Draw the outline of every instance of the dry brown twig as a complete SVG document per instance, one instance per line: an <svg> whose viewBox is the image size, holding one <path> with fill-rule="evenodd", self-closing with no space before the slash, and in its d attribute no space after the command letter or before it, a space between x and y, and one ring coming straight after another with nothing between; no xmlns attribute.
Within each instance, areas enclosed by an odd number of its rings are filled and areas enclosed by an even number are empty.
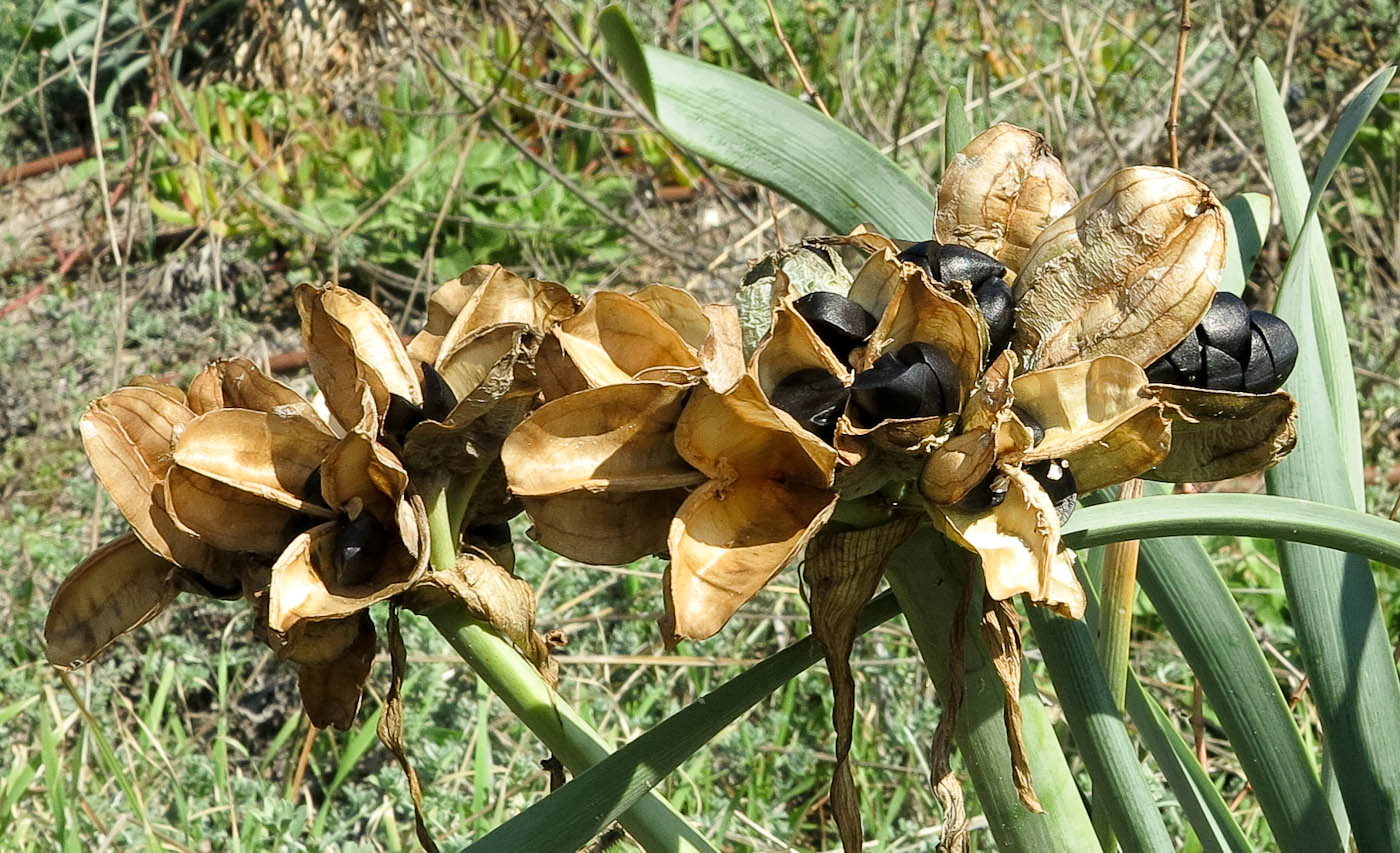
<svg viewBox="0 0 1400 853"><path fill-rule="evenodd" d="M1177 133L1181 89L1187 54L1188 35L1191 28L1190 17L1190 0L1182 0L1176 58L1168 119L1166 125L1171 167L1179 169L1179 157Z"/></svg>

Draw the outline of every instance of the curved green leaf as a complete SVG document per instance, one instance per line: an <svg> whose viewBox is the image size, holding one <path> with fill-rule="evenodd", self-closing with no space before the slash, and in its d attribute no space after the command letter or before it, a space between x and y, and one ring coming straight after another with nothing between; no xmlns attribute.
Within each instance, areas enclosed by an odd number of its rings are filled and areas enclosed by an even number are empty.
<svg viewBox="0 0 1400 853"><path fill-rule="evenodd" d="M794 97L730 71L651 46L639 48L645 63L636 62L636 35L614 22L603 29L609 49L635 89L652 86L655 118L673 143L754 179L798 203L835 231L846 232L866 223L890 237L909 240L928 239L935 205L932 196L863 138Z"/></svg>
<svg viewBox="0 0 1400 853"><path fill-rule="evenodd" d="M558 790L501 825L468 848L473 853L515 853L526 850L575 850L584 846L682 762L701 749L723 729L765 697L822 658L819 645L809 636L749 668L592 766ZM862 613L858 631L862 634L893 617L899 611L893 595L888 592L874 598Z"/></svg>
<svg viewBox="0 0 1400 853"><path fill-rule="evenodd" d="M948 89L946 97L943 133L944 146L942 160L945 171L951 162L952 158L970 142L973 136L973 129L967 115L962 93L955 85Z"/></svg>

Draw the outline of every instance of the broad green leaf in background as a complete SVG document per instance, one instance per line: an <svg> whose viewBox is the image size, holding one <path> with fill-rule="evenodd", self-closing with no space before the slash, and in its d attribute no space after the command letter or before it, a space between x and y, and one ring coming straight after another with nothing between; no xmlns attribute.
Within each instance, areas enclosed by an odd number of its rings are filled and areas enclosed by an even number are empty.
<svg viewBox="0 0 1400 853"><path fill-rule="evenodd" d="M1337 853L1343 849L1313 762L1301 738L1275 678L1245 618L1197 539L1183 538L1141 539L1138 579L1200 683L1249 781L1280 850L1286 853ZM1163 517L1167 500L1177 504L1221 497L1212 495L1166 496L1160 483L1144 483L1144 494L1161 496L1109 504L1101 494L1085 496L1086 507L1076 512L1066 525L1066 543L1075 548L1098 544L1092 534L1103 531L1129 513ZM1103 542L1153 535L1141 518ZM1177 534L1192 530L1203 517L1188 521L1178 514Z"/></svg>
<svg viewBox="0 0 1400 853"><path fill-rule="evenodd" d="M820 646L809 636L746 670L608 756L552 794L500 826L469 848L472 853L509 853L540 849L545 838L552 849L569 850L581 848L681 763L706 745L724 728L764 698L822 658ZM899 610L892 594L886 593L873 599L863 612L858 630L863 633L893 617Z"/></svg>
<svg viewBox="0 0 1400 853"><path fill-rule="evenodd" d="M945 170L951 162L955 154L962 150L973 138L973 129L967 117L963 96L957 86L948 89L945 103L944 130L943 166Z"/></svg>
<svg viewBox="0 0 1400 853"><path fill-rule="evenodd" d="M1281 541L1279 555L1284 585L1347 819L1360 850L1400 848L1400 733L1400 686L1370 567L1358 548L1347 554ZM1359 419L1346 328L1335 281L1317 220L1309 212L1394 69L1386 69L1372 79L1345 111L1314 183L1308 184L1279 93L1265 65L1255 60L1254 86L1268 157L1287 232L1296 238L1275 311L1292 326L1299 343L1297 366L1285 387L1299 399L1298 449L1267 475L1269 491L1357 509L1363 506Z"/></svg>
<svg viewBox="0 0 1400 853"><path fill-rule="evenodd" d="M1226 263L1219 289L1239 296L1243 294L1249 276L1269 228L1272 204L1268 196L1259 193L1247 192L1231 198L1225 205L1225 213L1230 224Z"/></svg>
<svg viewBox="0 0 1400 853"><path fill-rule="evenodd" d="M844 233L864 223L895 239L928 240L934 211L933 197L863 138L799 100L756 81L700 61L654 47L638 45L634 33L617 6L604 9L599 21L610 52L639 94L651 87L653 112L659 126L673 143L743 174L800 204L832 229Z"/></svg>

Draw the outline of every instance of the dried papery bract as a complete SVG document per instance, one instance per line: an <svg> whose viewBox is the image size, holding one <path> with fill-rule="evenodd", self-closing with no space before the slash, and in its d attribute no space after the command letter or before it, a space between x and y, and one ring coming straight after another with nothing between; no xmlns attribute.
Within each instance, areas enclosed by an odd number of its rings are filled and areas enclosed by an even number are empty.
<svg viewBox="0 0 1400 853"><path fill-rule="evenodd" d="M1231 478L1272 468L1292 450L1296 442L1297 403L1283 390L1261 395L1215 391L1160 385L1153 388L1173 415L1171 450L1145 477L1173 482L1201 482Z"/></svg>
<svg viewBox="0 0 1400 853"><path fill-rule="evenodd" d="M245 409L288 416L296 416L313 422L319 420L309 402L300 394L269 376L246 358L234 357L215 361L207 365L191 382L187 393L189 406L198 416L220 409Z"/></svg>
<svg viewBox="0 0 1400 853"><path fill-rule="evenodd" d="M407 354L415 361L437 365L441 353L462 339L478 331L502 324L526 325L542 335L556 323L573 315L577 308L577 299L558 283L523 278L497 264L474 266L457 279L441 285L429 299L427 324L408 345Z"/></svg>
<svg viewBox="0 0 1400 853"><path fill-rule="evenodd" d="M688 345L682 335L646 304L621 294L601 290L593 295L578 314L555 326L552 333L559 343L559 353L590 387L645 380L679 382L691 381L702 373L702 368L698 353ZM542 362L553 357L554 349L543 348L539 357Z"/></svg>
<svg viewBox="0 0 1400 853"><path fill-rule="evenodd" d="M1041 135L1010 124L1000 123L976 136L952 159L939 184L934 230L936 240L977 249L1004 263L1013 275L1019 271L1032 244L1049 223L1064 214L1078 198L1062 167Z"/></svg>
<svg viewBox="0 0 1400 853"><path fill-rule="evenodd" d="M1017 320L1011 346L1032 367L1047 367L1106 354L1119 354L1141 365L1148 365L1180 342L1203 316L1215 293L1225 261L1225 223L1220 203L1205 185L1173 169L1146 166L1122 169L1047 228L1033 243L1014 288Z"/></svg>
<svg viewBox="0 0 1400 853"><path fill-rule="evenodd" d="M45 625L46 653L50 664L66 669L82 665L95 657L119 637L143 624L156 615L174 599L179 590L176 581L177 566L148 550L134 535L129 534L106 544L92 554L70 573L56 592Z"/></svg>
<svg viewBox="0 0 1400 853"><path fill-rule="evenodd" d="M746 376L724 394L702 385L696 388L677 425L674 443L682 458L708 478L677 511L668 539L671 562L665 574L666 612L662 622L662 634L671 645L682 639L704 639L718 632L738 608L780 571L830 516L838 496L831 486L836 460L835 450L796 425L789 415L770 406L753 377Z"/></svg>

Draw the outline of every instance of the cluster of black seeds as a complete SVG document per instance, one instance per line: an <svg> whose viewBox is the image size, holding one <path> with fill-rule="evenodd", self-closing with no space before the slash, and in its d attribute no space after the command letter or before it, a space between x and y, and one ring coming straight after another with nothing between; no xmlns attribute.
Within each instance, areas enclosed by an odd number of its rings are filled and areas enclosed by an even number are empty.
<svg viewBox="0 0 1400 853"><path fill-rule="evenodd" d="M440 374L428 363L422 362L423 381L422 385L424 404L420 407L400 395L391 394L384 422L384 431L401 442L412 427L425 420L443 421L456 408L458 401L455 394Z"/></svg>
<svg viewBox="0 0 1400 853"><path fill-rule="evenodd" d="M1046 460L1028 465L1024 468L1041 486L1049 495L1062 525L1066 522L1075 508L1079 489L1066 460ZM1003 503L1009 490L1009 478L995 467L982 481L965 495L957 506L967 511L978 512L989 510ZM1045 434L1044 427L1020 407L1013 407L1013 411L1032 434L1032 446L1039 444Z"/></svg>
<svg viewBox="0 0 1400 853"><path fill-rule="evenodd" d="M791 373L776 384L770 395L772 404L793 416L804 428L830 442L838 419L852 398L858 418L872 425L888 418L901 419L931 417L958 411L959 378L955 363L941 348L925 343L912 341L895 353L882 355L870 368L857 374L852 386L847 389L835 375L815 367ZM861 306L840 294L817 290L794 301L796 311L841 361L848 363L851 353L866 342L876 327L876 319Z"/></svg>
<svg viewBox="0 0 1400 853"><path fill-rule="evenodd" d="M1147 376L1154 382L1233 392L1268 393L1279 388L1291 373L1298 353L1296 339L1287 324L1275 315L1259 310L1250 311L1241 299L1229 293L1217 293L1209 309L1196 329L1174 349L1147 368Z"/></svg>
<svg viewBox="0 0 1400 853"><path fill-rule="evenodd" d="M935 281L941 283L967 281L972 284L972 292L989 331L990 347L987 357L989 361L1006 348L1014 327L1014 302L1011 288L1004 279L1006 267L994 258L977 250L951 244L940 244L935 241L924 241L910 246L898 255L898 260L917 264Z"/></svg>

